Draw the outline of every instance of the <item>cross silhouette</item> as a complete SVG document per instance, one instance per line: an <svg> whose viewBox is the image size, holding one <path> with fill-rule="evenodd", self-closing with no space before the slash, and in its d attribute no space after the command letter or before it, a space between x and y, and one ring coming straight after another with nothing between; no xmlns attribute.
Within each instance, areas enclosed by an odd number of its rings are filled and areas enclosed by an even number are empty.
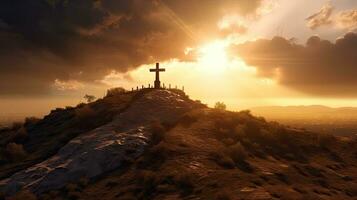
<svg viewBox="0 0 357 200"><path fill-rule="evenodd" d="M159 74L160 72L164 72L165 70L165 68L159 68L159 63L156 63L156 68L152 69L150 69L150 72L154 72L156 73L155 76L154 88L159 89L161 87L160 83L160 79Z"/></svg>

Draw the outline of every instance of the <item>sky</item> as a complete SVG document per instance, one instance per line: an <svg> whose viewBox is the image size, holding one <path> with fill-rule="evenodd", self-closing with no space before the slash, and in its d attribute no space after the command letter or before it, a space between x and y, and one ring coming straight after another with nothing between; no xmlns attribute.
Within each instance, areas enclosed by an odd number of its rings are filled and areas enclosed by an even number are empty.
<svg viewBox="0 0 357 200"><path fill-rule="evenodd" d="M172 0L24 0L5 0L0 2L0 109L3 116L18 115L43 115L52 108L78 104L86 93L102 97L107 89L113 87L123 87L129 90L137 86L153 84L154 74L149 72L149 68L153 68L158 61L167 71L161 74L161 81L167 85L182 87L191 98L198 99L211 106L218 101L223 101L230 110L241 110L256 106L277 105L325 105L333 107L357 106L357 0L220 0L194 0L188 1Z"/></svg>

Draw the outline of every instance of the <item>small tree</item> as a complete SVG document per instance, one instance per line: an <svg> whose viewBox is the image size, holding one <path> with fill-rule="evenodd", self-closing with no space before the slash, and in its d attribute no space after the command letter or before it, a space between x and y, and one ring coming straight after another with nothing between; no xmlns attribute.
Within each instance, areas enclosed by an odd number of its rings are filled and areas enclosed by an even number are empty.
<svg viewBox="0 0 357 200"><path fill-rule="evenodd" d="M90 103L92 102L97 98L93 95L89 95L87 94L82 98L86 99L87 103Z"/></svg>
<svg viewBox="0 0 357 200"><path fill-rule="evenodd" d="M222 102L216 102L214 108L220 110L226 110L226 105Z"/></svg>

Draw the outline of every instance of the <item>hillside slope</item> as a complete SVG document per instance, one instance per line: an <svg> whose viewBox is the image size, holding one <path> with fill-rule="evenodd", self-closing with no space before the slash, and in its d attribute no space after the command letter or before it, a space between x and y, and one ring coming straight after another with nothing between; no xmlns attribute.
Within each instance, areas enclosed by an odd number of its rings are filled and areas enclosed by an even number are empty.
<svg viewBox="0 0 357 200"><path fill-rule="evenodd" d="M112 119L90 130L83 131L70 139L54 153L31 165L22 170L18 170L0 181L2 190L9 196L19 191L15 199L34 197L33 192L40 199L217 199L354 199L357 194L357 152L355 140L320 134L290 128L252 116L248 111L240 112L232 112L207 108L198 102L190 100L182 93L164 90L152 90L132 96L130 101L125 101L126 108L113 114ZM97 106L111 108L101 103L95 102ZM84 128L87 121L83 119ZM31 143L25 142L25 147Z"/></svg>
<svg viewBox="0 0 357 200"><path fill-rule="evenodd" d="M131 164L127 170L114 172L82 189L78 187L78 199L204 199L355 199L357 191L356 141L344 141L333 137L286 128L274 123L269 123L251 116L248 112L233 113L205 109L192 112L183 117L175 127L167 131L161 142L151 147L146 153Z"/></svg>

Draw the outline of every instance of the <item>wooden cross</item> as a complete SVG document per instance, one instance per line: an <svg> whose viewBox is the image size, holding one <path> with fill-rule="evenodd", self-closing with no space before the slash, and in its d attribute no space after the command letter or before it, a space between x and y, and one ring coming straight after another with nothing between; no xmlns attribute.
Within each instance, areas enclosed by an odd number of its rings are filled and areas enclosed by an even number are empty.
<svg viewBox="0 0 357 200"><path fill-rule="evenodd" d="M155 76L154 88L159 89L161 87L160 84L159 74L160 72L164 72L165 70L165 68L159 68L159 63L156 63L156 68L154 69L150 69L150 72L154 72L156 73Z"/></svg>

